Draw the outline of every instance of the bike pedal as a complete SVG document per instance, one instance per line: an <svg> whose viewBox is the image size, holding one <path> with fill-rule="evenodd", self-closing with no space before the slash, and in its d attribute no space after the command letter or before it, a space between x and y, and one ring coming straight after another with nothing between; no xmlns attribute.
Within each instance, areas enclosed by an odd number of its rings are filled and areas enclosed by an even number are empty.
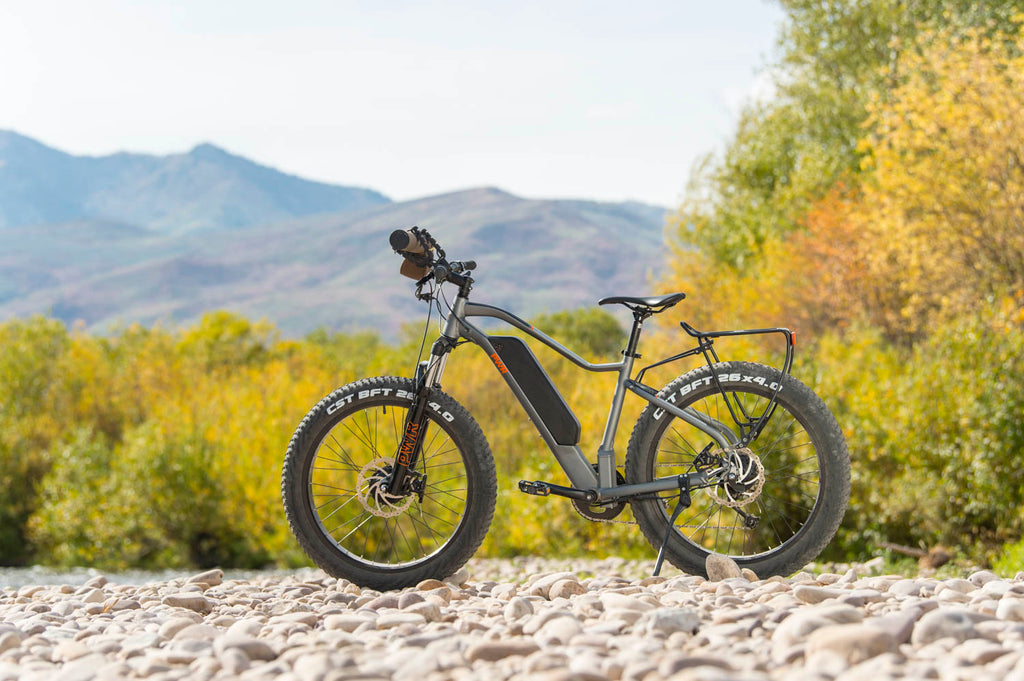
<svg viewBox="0 0 1024 681"><path fill-rule="evenodd" d="M521 492L532 495L539 496L549 496L551 492L550 486L546 483L537 481L531 481L521 480L519 483L519 488Z"/></svg>

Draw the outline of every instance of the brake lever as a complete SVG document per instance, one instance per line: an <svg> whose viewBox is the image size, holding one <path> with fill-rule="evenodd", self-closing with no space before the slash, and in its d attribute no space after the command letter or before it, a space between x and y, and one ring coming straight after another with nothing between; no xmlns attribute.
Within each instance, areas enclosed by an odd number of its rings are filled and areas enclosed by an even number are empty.
<svg viewBox="0 0 1024 681"><path fill-rule="evenodd" d="M416 284L415 297L420 300L429 302L433 297L432 293L423 293L423 288L434 276L433 270L430 270L425 276L418 280Z"/></svg>

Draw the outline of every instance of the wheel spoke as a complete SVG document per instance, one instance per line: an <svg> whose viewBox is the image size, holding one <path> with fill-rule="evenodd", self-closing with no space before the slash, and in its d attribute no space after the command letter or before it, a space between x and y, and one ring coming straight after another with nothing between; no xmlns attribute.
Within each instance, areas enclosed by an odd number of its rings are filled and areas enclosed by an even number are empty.
<svg viewBox="0 0 1024 681"><path fill-rule="evenodd" d="M676 539L699 551L698 555L711 551L742 557L758 557L781 550L811 521L820 498L823 458L800 414L793 411L789 391L778 396L771 419L766 423L757 440L730 453L741 475L760 470L763 482L755 484L749 476L745 487L721 484L717 489L691 490L691 506L675 524ZM678 408L689 410L713 422L746 426L757 422L772 403L771 381L761 368L746 364L742 369L744 381L723 381L724 394L712 383L698 384L708 372L691 374L686 379L698 387L677 403ZM647 425L654 430L645 443L647 454L633 454L647 457L635 482L642 482L695 470L699 453L706 451L723 458L723 465L731 465L724 451L704 430L666 412L658 422L648 417ZM652 517L661 523L649 527L647 534L663 534L676 492L666 492L658 502L639 502L659 511ZM745 372L760 371L754 378L764 380L751 382ZM651 516L649 511L637 517L646 524Z"/></svg>
<svg viewBox="0 0 1024 681"><path fill-rule="evenodd" d="M469 496L466 462L456 442L442 424L429 414L418 466L409 475L427 475L423 504L417 503L406 494L396 497L383 497L375 490L385 479L402 438L408 411L399 405L362 407L339 419L323 437L309 472L309 494L311 511L326 534L340 551L368 564L398 566L418 563L441 550L451 541L466 515Z"/></svg>

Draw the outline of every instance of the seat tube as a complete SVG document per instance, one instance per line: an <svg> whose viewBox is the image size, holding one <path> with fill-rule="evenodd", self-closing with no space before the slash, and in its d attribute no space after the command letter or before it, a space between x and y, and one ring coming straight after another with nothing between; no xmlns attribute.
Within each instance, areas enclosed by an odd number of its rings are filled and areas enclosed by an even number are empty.
<svg viewBox="0 0 1024 681"><path fill-rule="evenodd" d="M635 317L626 349L623 351L624 361L619 373L602 441L597 453L599 487L610 487L615 485L615 463L614 440L620 418L626 390L626 383L630 378L636 356L636 349L643 322L641 318Z"/></svg>

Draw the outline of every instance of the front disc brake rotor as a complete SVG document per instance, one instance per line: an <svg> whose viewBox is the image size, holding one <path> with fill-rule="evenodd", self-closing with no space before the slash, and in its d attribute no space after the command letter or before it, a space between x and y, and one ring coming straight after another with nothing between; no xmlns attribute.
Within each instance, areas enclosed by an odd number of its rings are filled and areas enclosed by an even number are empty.
<svg viewBox="0 0 1024 681"><path fill-rule="evenodd" d="M358 474L356 484L356 496L366 511L377 517L394 517L406 511L413 501L413 495L392 495L386 492L385 486L392 467L392 462L383 458L377 458L365 465Z"/></svg>

